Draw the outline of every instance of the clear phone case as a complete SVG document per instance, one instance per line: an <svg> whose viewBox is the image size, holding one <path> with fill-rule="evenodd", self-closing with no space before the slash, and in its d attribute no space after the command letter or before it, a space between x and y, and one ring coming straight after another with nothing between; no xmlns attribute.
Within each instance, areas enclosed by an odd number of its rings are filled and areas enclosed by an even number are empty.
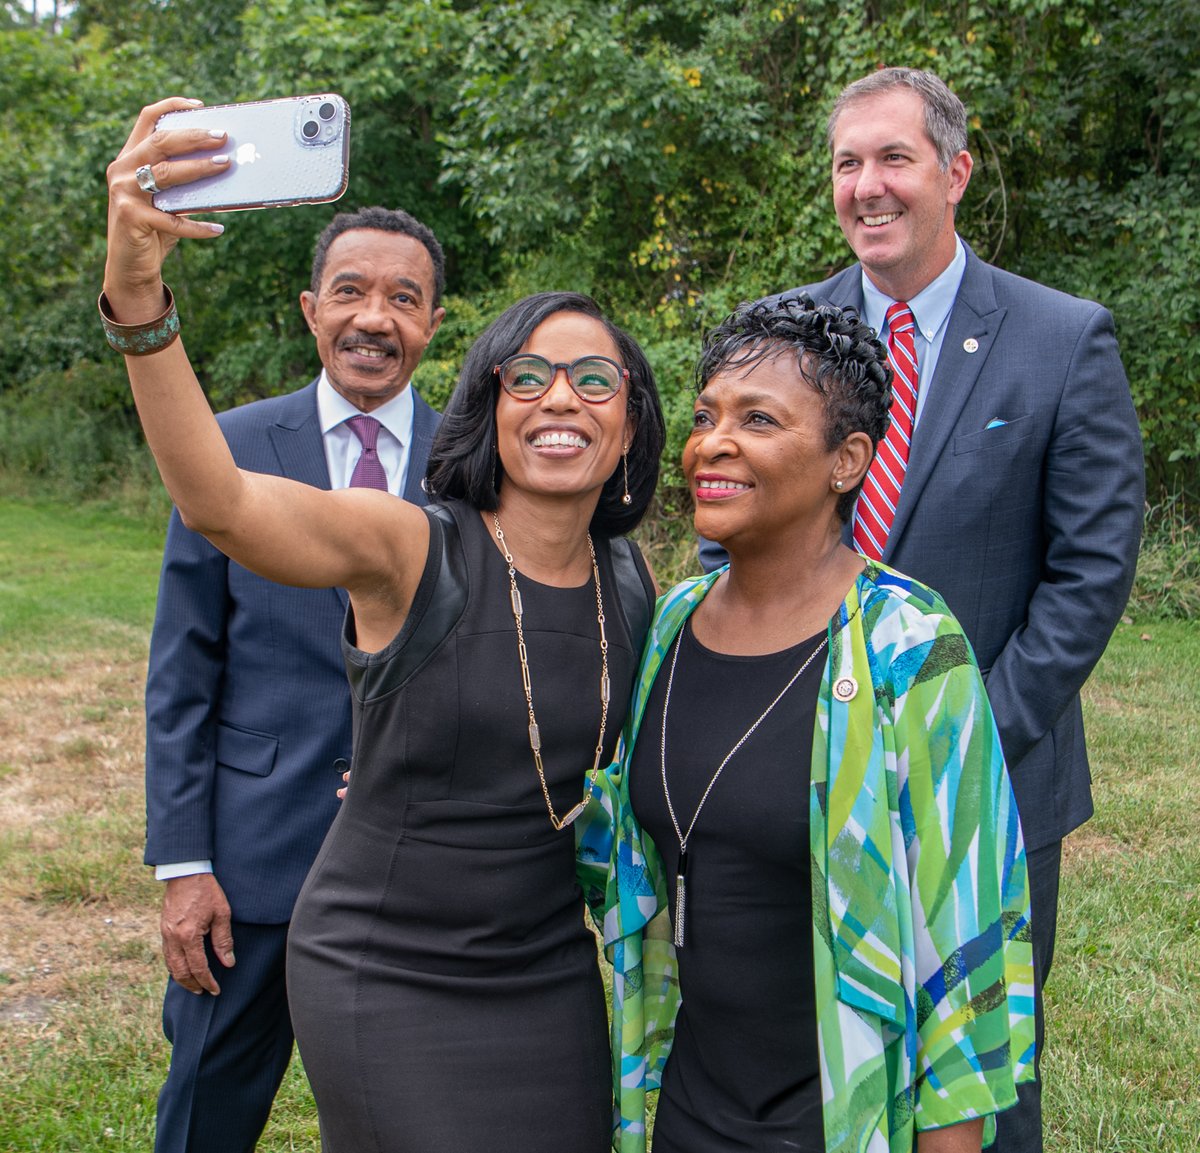
<svg viewBox="0 0 1200 1153"><path fill-rule="evenodd" d="M345 100L337 94L319 94L290 98L188 109L165 114L156 125L162 129L199 128L224 130L228 136L219 149L191 154L188 158L222 152L231 155L230 168L215 175L153 194L154 207L173 213L217 212L334 201L344 194L348 181L350 110Z"/></svg>

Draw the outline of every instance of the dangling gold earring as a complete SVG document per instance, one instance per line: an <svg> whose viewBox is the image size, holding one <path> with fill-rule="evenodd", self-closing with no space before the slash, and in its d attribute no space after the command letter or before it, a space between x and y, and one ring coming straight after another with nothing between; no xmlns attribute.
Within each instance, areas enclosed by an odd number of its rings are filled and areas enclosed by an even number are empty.
<svg viewBox="0 0 1200 1153"><path fill-rule="evenodd" d="M628 443L626 442L623 447L624 490L622 501L623 505L628 506L632 503L632 498L629 491L628 468Z"/></svg>

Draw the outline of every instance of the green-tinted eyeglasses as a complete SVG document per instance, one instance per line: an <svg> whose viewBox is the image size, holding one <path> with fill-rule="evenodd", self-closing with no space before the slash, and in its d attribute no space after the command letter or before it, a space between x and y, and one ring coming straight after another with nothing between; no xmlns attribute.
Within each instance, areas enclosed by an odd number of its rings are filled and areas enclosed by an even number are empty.
<svg viewBox="0 0 1200 1153"><path fill-rule="evenodd" d="M604 403L619 393L623 381L629 379L629 372L611 359L598 355L586 356L569 363L564 362L552 363L538 354L517 354L495 366L494 370L506 392L515 399L531 401L539 399L549 390L559 369L565 369L570 387L581 399L590 403Z"/></svg>

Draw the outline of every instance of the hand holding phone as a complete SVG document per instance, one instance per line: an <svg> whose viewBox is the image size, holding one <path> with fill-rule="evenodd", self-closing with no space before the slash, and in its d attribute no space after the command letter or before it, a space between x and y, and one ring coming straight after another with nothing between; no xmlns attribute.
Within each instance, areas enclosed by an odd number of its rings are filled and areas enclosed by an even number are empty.
<svg viewBox="0 0 1200 1153"><path fill-rule="evenodd" d="M223 130L227 135L220 151L229 156L229 167L217 174L154 192L153 203L157 209L173 213L218 212L334 201L344 193L348 183L350 110L342 96L327 93L273 100L195 108L171 112L160 117L155 128L166 130L185 129ZM195 153L178 159L192 159L206 154Z"/></svg>

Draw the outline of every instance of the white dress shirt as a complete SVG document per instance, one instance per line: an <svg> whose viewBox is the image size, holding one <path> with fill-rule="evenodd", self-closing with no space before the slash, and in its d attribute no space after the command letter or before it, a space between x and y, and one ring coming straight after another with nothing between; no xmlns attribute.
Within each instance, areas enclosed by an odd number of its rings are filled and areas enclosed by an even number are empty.
<svg viewBox="0 0 1200 1153"><path fill-rule="evenodd" d="M317 385L317 405L331 487L335 489L347 488L363 447L357 436L345 421L362 412L332 387L323 369ZM367 414L382 424L375 449L388 478L388 490L394 495L401 495L406 480L414 420L414 402L410 386Z"/></svg>

